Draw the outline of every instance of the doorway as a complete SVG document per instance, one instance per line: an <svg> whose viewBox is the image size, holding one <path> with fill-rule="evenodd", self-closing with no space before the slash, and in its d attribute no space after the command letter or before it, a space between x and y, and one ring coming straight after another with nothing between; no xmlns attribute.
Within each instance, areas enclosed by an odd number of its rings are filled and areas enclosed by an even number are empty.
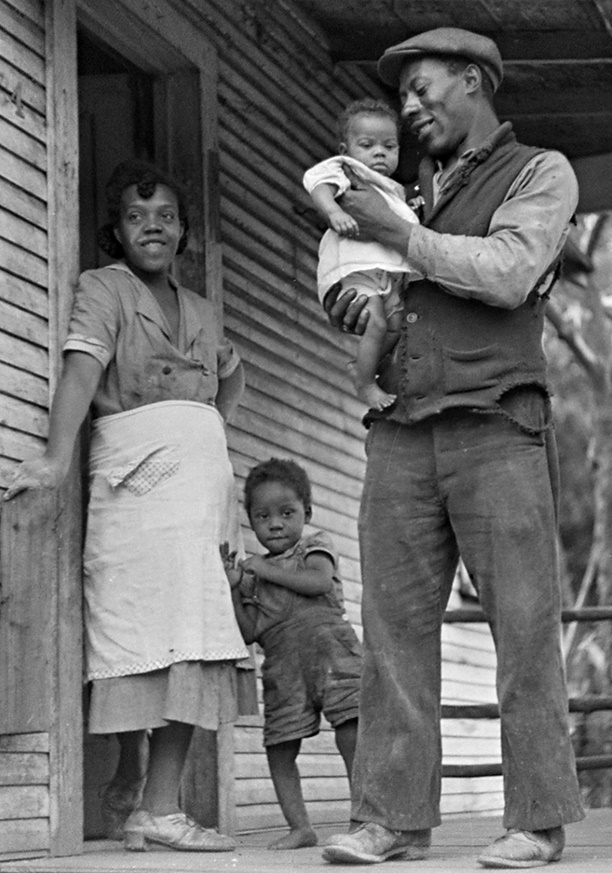
<svg viewBox="0 0 612 873"><path fill-rule="evenodd" d="M110 259L97 247L96 234L105 219L104 187L114 167L122 160L134 158L155 162L154 111L154 77L141 71L128 60L117 53L79 26L77 32L78 105L79 121L79 189L81 270L96 268L108 263Z"/></svg>
<svg viewBox="0 0 612 873"><path fill-rule="evenodd" d="M154 77L144 72L82 27L77 28L79 152L80 271L102 267L111 260L97 245L97 230L105 221L105 186L114 167L122 160L136 158L152 162L156 161L154 127ZM113 775L119 747L114 736L89 735L85 724L84 739L84 839L94 839L104 836L100 811L100 794ZM86 431L84 427L81 457L87 458ZM83 492L86 496L86 468L83 472ZM87 702L85 698L83 709L86 720Z"/></svg>
<svg viewBox="0 0 612 873"><path fill-rule="evenodd" d="M179 282L221 306L221 247L218 227L216 54L199 32L189 31L189 39L178 47L128 14L108 19L99 5L87 2L88 14L77 28L77 52L79 139L80 270L102 267L110 261L97 247L96 231L105 221L105 185L115 165L123 159L136 158L153 162L171 173L185 191L190 221L190 242L177 263L176 276ZM232 803L231 778L226 780L215 733L195 728L182 785L182 807L205 826L220 824L231 830ZM118 752L116 737L90 736L84 729L84 837L91 840L103 835L99 796L114 773ZM124 29L132 34L128 51L116 48L124 45ZM88 704L84 699L85 719Z"/></svg>

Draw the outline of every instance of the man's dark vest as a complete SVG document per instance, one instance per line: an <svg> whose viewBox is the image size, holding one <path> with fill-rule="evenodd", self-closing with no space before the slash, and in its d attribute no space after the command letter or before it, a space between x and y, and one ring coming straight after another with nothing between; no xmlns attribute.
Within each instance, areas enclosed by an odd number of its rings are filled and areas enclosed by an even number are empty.
<svg viewBox="0 0 612 873"><path fill-rule="evenodd" d="M382 387L399 398L389 412L369 412L365 423L381 417L405 423L413 423L452 407L491 410L501 395L513 386L531 384L546 388L546 361L541 347L545 301L533 288L523 304L510 310L455 296L433 282L426 279L408 284L404 291L404 317L400 339L380 377ZM511 185L527 162L542 150L518 144L510 124L506 123L499 128L489 142L455 176L434 207L427 214L427 205L432 203L432 161L426 158L421 165L420 182L426 205L424 225L440 233L483 237L487 235L491 217L504 200Z"/></svg>

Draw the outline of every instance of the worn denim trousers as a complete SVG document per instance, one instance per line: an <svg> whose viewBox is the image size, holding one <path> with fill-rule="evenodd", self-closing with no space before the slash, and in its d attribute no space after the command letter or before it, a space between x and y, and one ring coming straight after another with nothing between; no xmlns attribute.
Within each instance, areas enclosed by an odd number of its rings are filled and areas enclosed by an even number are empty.
<svg viewBox="0 0 612 873"><path fill-rule="evenodd" d="M472 576L495 640L498 661L497 690L500 705L505 802L504 826L535 830L554 827L583 817L568 727L568 705L560 641L560 593L556 537L556 516L551 477L554 440L527 433L503 415L451 411L412 426L380 421L372 425L367 442L368 461L359 523L363 580L364 659L358 742L353 779L353 819L377 822L395 830L425 829L439 824L441 769L440 707L441 625L459 555Z"/></svg>

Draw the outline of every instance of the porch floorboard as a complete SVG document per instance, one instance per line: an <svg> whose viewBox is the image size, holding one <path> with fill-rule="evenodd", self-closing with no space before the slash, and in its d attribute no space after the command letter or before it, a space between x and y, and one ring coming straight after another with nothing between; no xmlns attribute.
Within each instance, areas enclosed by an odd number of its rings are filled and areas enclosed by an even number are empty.
<svg viewBox="0 0 612 873"><path fill-rule="evenodd" d="M162 849L140 853L125 852L119 843L104 841L85 842L85 853L81 856L0 862L0 873L134 873L233 873L321 873L322 869L363 870L372 868L365 865L343 865L339 868L322 861L320 847L288 852L272 852L265 848L275 832L268 831L239 835L237 850L229 853L182 853ZM482 870L475 860L479 850L502 833L500 819L473 816L447 820L435 830L431 853L428 860L407 862L400 860L387 862L384 869L389 871L409 869L410 873L450 873L469 870ZM566 830L567 844L562 860L555 870L579 873L610 873L612 869L612 809L589 810L585 820L568 826ZM338 826L317 828L321 845L330 834L338 831Z"/></svg>

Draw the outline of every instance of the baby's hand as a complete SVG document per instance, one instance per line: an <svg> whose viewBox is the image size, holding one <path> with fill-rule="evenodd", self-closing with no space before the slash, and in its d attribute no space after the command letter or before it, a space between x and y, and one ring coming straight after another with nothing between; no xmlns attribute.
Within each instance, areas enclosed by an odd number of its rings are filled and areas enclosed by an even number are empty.
<svg viewBox="0 0 612 873"><path fill-rule="evenodd" d="M353 217L344 211L339 209L328 216L330 226L339 236L354 237L359 235L359 228L357 223Z"/></svg>
<svg viewBox="0 0 612 873"><path fill-rule="evenodd" d="M240 565L244 573L265 576L266 561L261 555L255 555L240 562Z"/></svg>
<svg viewBox="0 0 612 873"><path fill-rule="evenodd" d="M243 578L243 571L241 566L236 566L236 561L237 551L230 552L229 544L226 540L219 548L224 567L231 589L237 588Z"/></svg>
<svg viewBox="0 0 612 873"><path fill-rule="evenodd" d="M249 599L254 599L256 596L256 587L254 574L243 572L239 587L239 591L242 598Z"/></svg>
<svg viewBox="0 0 612 873"><path fill-rule="evenodd" d="M226 571L235 568L237 552L236 550L230 552L229 542L227 540L219 546L221 558Z"/></svg>

